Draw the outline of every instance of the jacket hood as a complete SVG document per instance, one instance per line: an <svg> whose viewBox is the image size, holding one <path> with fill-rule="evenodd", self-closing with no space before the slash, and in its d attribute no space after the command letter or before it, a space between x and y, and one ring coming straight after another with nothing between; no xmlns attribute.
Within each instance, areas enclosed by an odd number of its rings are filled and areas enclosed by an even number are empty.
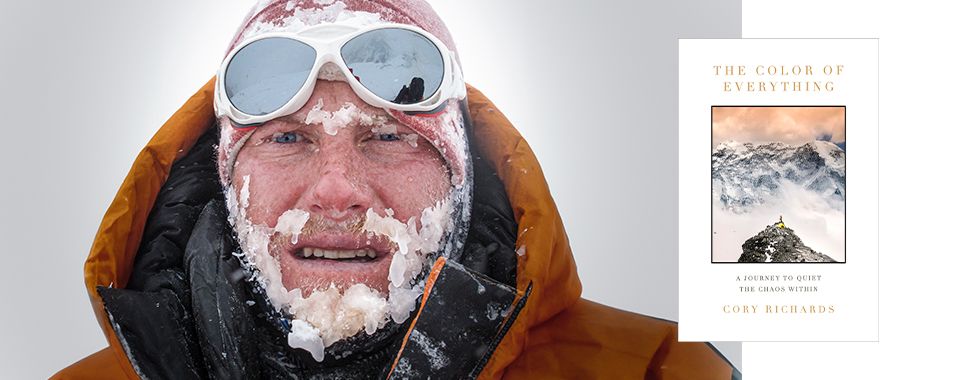
<svg viewBox="0 0 960 380"><path fill-rule="evenodd" d="M474 142L480 155L488 161L502 181L518 224L516 283L518 289L525 289L531 284L534 290L529 294L526 304L486 364L481 377L500 377L504 371L522 352L531 329L573 305L580 298L581 286L563 225L538 162L526 141L491 101L475 88L468 86L468 108L473 124ZM160 190L169 175L173 163L187 153L202 134L214 123L213 100L213 79L186 102L158 131L139 154L104 217L84 266L85 284L99 322L115 356L125 357L124 349L113 328L96 287L125 288L129 280L148 216ZM124 361L121 366L129 378L137 378L136 373L128 361Z"/></svg>

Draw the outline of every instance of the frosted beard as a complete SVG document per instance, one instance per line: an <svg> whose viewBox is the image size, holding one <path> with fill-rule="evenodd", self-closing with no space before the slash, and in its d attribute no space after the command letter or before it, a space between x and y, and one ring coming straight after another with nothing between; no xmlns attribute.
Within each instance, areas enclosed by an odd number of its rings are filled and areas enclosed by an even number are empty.
<svg viewBox="0 0 960 380"><path fill-rule="evenodd" d="M277 255L282 254L277 245L296 244L302 234L314 233L323 228L323 222L316 220L306 211L297 209L287 210L276 221L275 227L252 223L247 216L247 209L250 205L250 182L257 179L243 176L240 190L230 185L225 191L229 222L236 232L240 250L236 254L256 291L261 293L279 317L288 320L287 343L290 347L304 349L318 362L323 361L325 351L333 344L361 334L372 335L392 321L397 325L403 324L417 307L417 301L423 292L428 270L438 256L458 259L468 227L472 177L468 168L463 183L451 187L446 197L422 211L420 215L404 221L396 219L391 208L381 215L370 209L359 219L334 228L338 231L353 229L371 239L386 239L391 243L393 253L387 277L389 283L387 295L360 282L345 287L329 281L326 286L288 289L284 286L282 269ZM448 112L442 119L448 130L462 130L463 118L456 112ZM327 123L341 118L343 125L350 124L339 111L321 116ZM456 146L469 156L462 134ZM367 123L368 116L360 114L361 124ZM357 109L348 103L341 111ZM336 129L326 131L335 135Z"/></svg>

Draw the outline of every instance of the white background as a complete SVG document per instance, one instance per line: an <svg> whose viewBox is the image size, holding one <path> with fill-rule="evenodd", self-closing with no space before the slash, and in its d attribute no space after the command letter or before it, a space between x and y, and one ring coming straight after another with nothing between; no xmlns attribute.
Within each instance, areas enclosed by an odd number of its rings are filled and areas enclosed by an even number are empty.
<svg viewBox="0 0 960 380"><path fill-rule="evenodd" d="M680 40L679 121L680 137L679 152L680 309L680 341L724 340L767 341L877 341L877 313L877 157L877 43L876 39L796 39L786 40L766 39ZM850 145L845 163L847 172L846 227L847 262L842 264L711 264L711 230L720 229L711 225L712 191L710 160L712 105L818 105L846 105L846 137ZM834 81L834 92L722 92L724 81L762 81ZM817 74L798 77L754 76L756 65L788 65L811 65ZM831 314L767 314L765 305L834 305L836 312ZM737 286L768 286L810 285L819 287L816 293L793 293L741 292ZM821 281L809 283L782 280L777 282L737 281L737 277L747 275L819 275ZM715 76L713 65L744 65L750 73L744 76ZM760 313L724 313L723 306L756 305ZM825 65L844 64L842 75L824 76L821 70Z"/></svg>
<svg viewBox="0 0 960 380"><path fill-rule="evenodd" d="M83 287L82 266L101 218L139 150L162 123L214 73L235 30L253 0L147 2L115 0L93 2L5 0L0 11L0 104L3 108L0 190L0 240L4 245L6 276L0 276L5 301L0 318L0 377L42 378L106 345ZM540 161L567 230L586 298L616 307L672 320L677 320L676 201L676 66L678 37L738 37L740 11L735 1L697 0L662 2L612 1L601 4L530 0L462 1L430 1L451 30L460 51L467 80L488 95L526 137ZM732 360L739 363L739 343L720 345Z"/></svg>
<svg viewBox="0 0 960 380"><path fill-rule="evenodd" d="M743 343L744 379L957 379L958 343L960 336L957 314L957 272L960 267L960 253L954 244L956 215L960 214L957 183L958 97L960 59L958 9L948 2L922 1L900 2L845 2L829 1L777 2L748 0L743 3L743 37L878 37L880 49L880 343Z"/></svg>

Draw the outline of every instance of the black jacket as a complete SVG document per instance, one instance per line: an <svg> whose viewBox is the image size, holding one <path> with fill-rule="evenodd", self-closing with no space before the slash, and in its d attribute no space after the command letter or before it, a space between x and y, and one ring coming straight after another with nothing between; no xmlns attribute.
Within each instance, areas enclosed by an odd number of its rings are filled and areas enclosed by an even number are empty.
<svg viewBox="0 0 960 380"><path fill-rule="evenodd" d="M252 282L248 281L235 254L237 247L232 229L227 223L222 189L216 171L215 143L218 139L218 128L214 125L202 136L187 155L175 162L148 218L129 283L125 289L98 288L115 330L139 375L149 378L365 378L386 377L393 370L393 377L448 376L460 378L476 376L505 331L501 330L523 306L511 308L515 298L516 258L513 247L518 229L503 185L489 165L476 155L473 160L475 183L470 226L460 264L448 260L434 284L423 314L418 311L401 326L390 324L369 337L362 334L327 348L334 354L319 364L305 351L286 346L287 320L276 315ZM495 303L500 311L511 309L488 319L488 306ZM477 280L487 285L478 293Z"/></svg>

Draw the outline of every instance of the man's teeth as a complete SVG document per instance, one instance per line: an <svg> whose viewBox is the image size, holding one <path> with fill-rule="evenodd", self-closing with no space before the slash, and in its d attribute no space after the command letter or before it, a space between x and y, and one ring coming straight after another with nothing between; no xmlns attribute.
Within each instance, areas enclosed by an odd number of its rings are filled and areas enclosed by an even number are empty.
<svg viewBox="0 0 960 380"><path fill-rule="evenodd" d="M313 257L331 259L345 259L369 257L370 258L376 258L377 255L375 251L371 249L345 250L330 250L315 248L302 248L303 256L307 258Z"/></svg>

